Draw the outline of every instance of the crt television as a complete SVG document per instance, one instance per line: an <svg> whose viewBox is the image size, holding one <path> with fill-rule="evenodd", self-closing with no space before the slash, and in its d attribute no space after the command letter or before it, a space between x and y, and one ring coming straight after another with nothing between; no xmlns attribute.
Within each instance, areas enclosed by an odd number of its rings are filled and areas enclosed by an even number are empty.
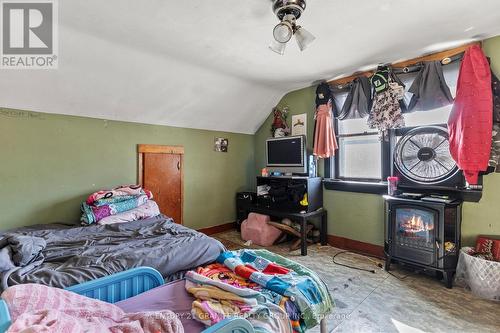
<svg viewBox="0 0 500 333"><path fill-rule="evenodd" d="M302 135L300 136L292 136L276 138L271 138L266 140L266 161L267 167L270 172L277 172L289 174L307 174L306 138L306 137Z"/></svg>

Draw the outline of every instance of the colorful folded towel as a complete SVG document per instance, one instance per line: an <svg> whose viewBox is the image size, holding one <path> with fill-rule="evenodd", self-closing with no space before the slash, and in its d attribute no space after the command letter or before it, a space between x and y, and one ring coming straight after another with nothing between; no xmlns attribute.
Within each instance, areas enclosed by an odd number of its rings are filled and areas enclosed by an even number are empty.
<svg viewBox="0 0 500 333"><path fill-rule="evenodd" d="M116 196L107 198L103 198L95 201L89 206L93 206L98 207L116 203L132 199L144 194L140 194L136 195L130 195Z"/></svg>
<svg viewBox="0 0 500 333"><path fill-rule="evenodd" d="M107 204L103 204L99 206L90 205L85 202L83 203L81 208L82 212L81 221L84 224L92 224L98 222L104 218L110 216L136 208L146 203L150 199L146 193L141 195L136 195L129 199L112 203Z"/></svg>

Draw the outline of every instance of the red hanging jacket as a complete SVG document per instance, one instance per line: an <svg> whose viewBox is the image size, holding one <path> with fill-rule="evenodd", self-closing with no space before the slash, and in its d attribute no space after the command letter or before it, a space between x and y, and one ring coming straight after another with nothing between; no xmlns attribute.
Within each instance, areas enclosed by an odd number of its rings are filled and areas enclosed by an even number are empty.
<svg viewBox="0 0 500 333"><path fill-rule="evenodd" d="M450 153L464 174L468 184L477 184L479 172L487 170L492 138L492 98L490 65L478 44L466 49L461 65L457 85L457 93L448 122L448 126L450 141Z"/></svg>

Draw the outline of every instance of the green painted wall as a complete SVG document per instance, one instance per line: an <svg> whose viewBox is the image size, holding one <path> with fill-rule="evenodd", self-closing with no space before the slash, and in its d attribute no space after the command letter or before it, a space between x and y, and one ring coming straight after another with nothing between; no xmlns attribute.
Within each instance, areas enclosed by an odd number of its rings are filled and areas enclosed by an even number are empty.
<svg viewBox="0 0 500 333"><path fill-rule="evenodd" d="M121 184L136 182L137 168L137 158L136 145L140 143L172 145L183 145L185 149L184 192L184 224L195 229L235 221L234 197L236 191L249 188L254 182L254 140L252 135L237 134L101 120L89 118L36 113L5 109L0 109L0 229L33 224L60 221L78 221L80 204L89 193ZM213 152L214 138L218 136L229 138L229 153Z"/></svg>
<svg viewBox="0 0 500 333"><path fill-rule="evenodd" d="M500 36L499 36L486 40L483 44L483 49L486 54L486 55L490 57L491 64L492 70L496 73L498 77L500 73Z"/></svg>
<svg viewBox="0 0 500 333"><path fill-rule="evenodd" d="M381 197L376 195L324 190L324 206L329 212L328 217L330 234L373 244L383 245L384 220L383 201ZM484 177L484 190L482 200L478 203L464 203L462 231L464 245L472 244L478 234L500 234L500 174L491 174ZM315 105L315 86L290 92L282 98L278 105L283 106L289 106L291 114L308 113L308 131L309 147L312 141L313 117ZM256 172L258 173L265 164L264 140L270 136L270 128L272 120L271 114L255 135ZM484 42L484 49L487 55L491 57L492 67L496 73L500 74L500 37L495 37ZM320 175L323 169L320 165Z"/></svg>

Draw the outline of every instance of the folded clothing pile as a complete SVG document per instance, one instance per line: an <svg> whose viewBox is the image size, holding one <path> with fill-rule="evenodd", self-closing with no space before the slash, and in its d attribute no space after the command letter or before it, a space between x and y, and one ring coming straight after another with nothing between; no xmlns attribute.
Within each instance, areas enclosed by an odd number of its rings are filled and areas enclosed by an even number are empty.
<svg viewBox="0 0 500 333"><path fill-rule="evenodd" d="M151 192L143 188L139 185L125 185L109 190L102 190L91 194L86 201L82 203L81 208L82 212L81 221L83 225L89 225L94 223L103 224L110 224L128 222L155 216L160 214L159 208L155 201L152 200L153 196Z"/></svg>
<svg viewBox="0 0 500 333"><path fill-rule="evenodd" d="M240 316L249 320L252 325L260 331L286 333L301 333L319 324L320 320L330 313L333 308L333 303L327 287L316 274L300 264L265 250L249 250L244 249L237 251L229 251L221 253L215 263L186 273L185 289L196 298L192 305L191 314L194 319L203 323L207 326L211 326L228 317Z"/></svg>

